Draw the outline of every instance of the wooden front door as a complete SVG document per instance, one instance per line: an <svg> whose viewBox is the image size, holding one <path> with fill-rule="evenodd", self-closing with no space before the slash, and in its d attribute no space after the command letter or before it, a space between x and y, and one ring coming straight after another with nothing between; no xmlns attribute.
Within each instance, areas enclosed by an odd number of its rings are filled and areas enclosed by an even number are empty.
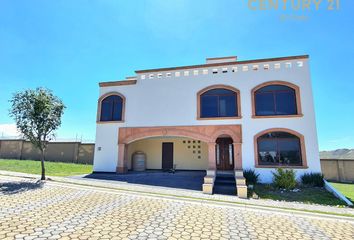
<svg viewBox="0 0 354 240"><path fill-rule="evenodd" d="M168 170L173 169L173 143L169 142L166 142L162 143L162 169L164 170Z"/></svg>
<svg viewBox="0 0 354 240"><path fill-rule="evenodd" d="M218 138L216 141L216 162L217 170L233 170L234 168L234 157L233 144L233 140L230 138Z"/></svg>

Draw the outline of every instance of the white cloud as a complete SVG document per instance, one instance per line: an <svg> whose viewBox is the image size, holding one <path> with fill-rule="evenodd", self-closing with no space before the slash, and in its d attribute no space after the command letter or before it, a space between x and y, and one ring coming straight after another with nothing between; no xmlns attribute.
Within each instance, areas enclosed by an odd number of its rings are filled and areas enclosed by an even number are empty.
<svg viewBox="0 0 354 240"><path fill-rule="evenodd" d="M16 137L20 136L20 132L18 130L16 126L17 125L13 123L11 124L0 124L0 137Z"/></svg>

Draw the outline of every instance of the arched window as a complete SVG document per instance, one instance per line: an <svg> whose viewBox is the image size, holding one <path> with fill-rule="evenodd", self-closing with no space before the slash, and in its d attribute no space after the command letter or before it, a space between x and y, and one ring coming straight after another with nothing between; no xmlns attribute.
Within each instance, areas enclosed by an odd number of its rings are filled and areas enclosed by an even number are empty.
<svg viewBox="0 0 354 240"><path fill-rule="evenodd" d="M284 85L277 84L267 85L263 87L257 89L254 93L254 103L255 113L254 111L255 116L264 116L285 115L299 115L297 100L298 102L300 100L296 99L297 94L295 89L291 87Z"/></svg>
<svg viewBox="0 0 354 240"><path fill-rule="evenodd" d="M288 132L278 131L272 131L259 135L256 139L257 148L258 164L256 165L263 166L303 166L302 148L301 139L297 136Z"/></svg>
<svg viewBox="0 0 354 240"><path fill-rule="evenodd" d="M122 121L123 117L122 118L123 112L123 99L121 96L115 95L111 95L106 97L101 101L101 104L100 121Z"/></svg>
<svg viewBox="0 0 354 240"><path fill-rule="evenodd" d="M240 113L238 108L239 100L238 91L236 90L224 87L217 87L213 88L208 88L207 90L199 92L198 97L199 103L198 110L199 118L217 118L238 117Z"/></svg>

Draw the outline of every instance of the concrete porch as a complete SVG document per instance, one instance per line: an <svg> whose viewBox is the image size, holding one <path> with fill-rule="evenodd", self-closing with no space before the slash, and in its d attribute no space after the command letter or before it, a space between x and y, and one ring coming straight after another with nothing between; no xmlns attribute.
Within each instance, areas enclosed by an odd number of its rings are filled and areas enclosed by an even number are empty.
<svg viewBox="0 0 354 240"><path fill-rule="evenodd" d="M106 180L144 185L164 187L191 190L202 191L202 186L204 182L204 178L206 175L206 171L188 171L178 170L174 173L165 172L161 170L148 170L144 172L129 171L125 174L105 173L93 173L85 176L84 178Z"/></svg>

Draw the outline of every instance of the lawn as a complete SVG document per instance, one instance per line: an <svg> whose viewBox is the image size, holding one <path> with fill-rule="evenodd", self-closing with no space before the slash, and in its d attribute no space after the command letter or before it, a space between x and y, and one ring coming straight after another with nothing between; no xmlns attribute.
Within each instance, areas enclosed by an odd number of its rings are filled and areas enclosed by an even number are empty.
<svg viewBox="0 0 354 240"><path fill-rule="evenodd" d="M68 176L92 173L92 165L76 164L69 163L51 162L45 162L46 176ZM18 172L34 174L41 174L41 166L40 161L24 160L8 160L0 159L0 170L2 170Z"/></svg>
<svg viewBox="0 0 354 240"><path fill-rule="evenodd" d="M334 206L345 206L346 204L327 191L323 188L313 187L302 187L299 192L285 191L278 190L273 188L272 186L268 185L258 184L260 185L256 185L255 190L260 199L266 199L279 200L293 202L301 202L311 204L331 205Z"/></svg>
<svg viewBox="0 0 354 240"><path fill-rule="evenodd" d="M349 198L350 201L354 203L354 184L346 183L337 183L331 182L330 184L338 190L344 195L348 198Z"/></svg>

